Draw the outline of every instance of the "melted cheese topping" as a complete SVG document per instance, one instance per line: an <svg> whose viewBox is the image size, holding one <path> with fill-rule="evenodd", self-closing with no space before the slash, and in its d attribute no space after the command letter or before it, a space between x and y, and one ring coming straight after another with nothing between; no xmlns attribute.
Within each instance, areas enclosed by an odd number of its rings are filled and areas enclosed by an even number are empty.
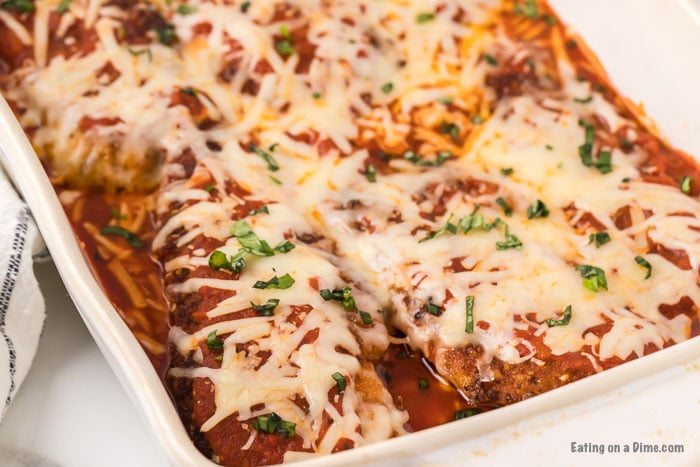
<svg viewBox="0 0 700 467"><path fill-rule="evenodd" d="M478 365L483 382L494 378L489 365L495 358L513 365L530 360L539 365L537 346L543 344L554 357L582 354L597 372L609 361L630 359L690 337L691 317L682 313L669 318L659 310L686 297L700 304L697 276L700 257L700 204L678 188L646 182L640 169L649 156L643 145L634 145L639 123L626 118L587 81L578 79L556 29L552 29L550 49L513 39L499 21L499 1L416 1L292 0L285 11L273 0L256 0L247 9L218 2L192 1L190 14L177 14L172 6L156 6L173 27L178 43L127 45L121 38L125 20L121 12L98 1L73 0L68 16L95 31L94 51L47 60L47 1L36 14L33 37L15 19L0 11L0 20L26 44L34 44L34 63L20 71L24 80L6 95L20 104L33 103L19 118L26 127L37 127L33 142L80 171L107 157L116 162L108 176L118 185L127 183L156 153L163 161L158 213L164 218L153 245L156 250L172 244L182 253L165 264L166 272L206 267L213 248L193 248L198 239L217 240L227 255L234 255L241 245L229 232L238 209L252 200L268 204L270 214L246 217L256 234L271 244L312 234L323 242L296 243L293 252L252 259L238 280L195 277L169 286L170 294L198 293L202 287L235 292L206 313L209 318L225 318L189 334L175 327L170 338L182 354L202 359L197 347L213 331L225 335L222 367L175 368L173 376L210 378L216 389L216 413L201 427L204 432L234 413L240 421L273 411L294 422L306 448L329 453L342 437L361 444L401 433L405 417L384 390L381 404L364 402L351 381L361 372L362 356L389 345L383 316L444 372L440 358L445 350L475 345L484 350ZM322 301L317 288L340 288L351 283L358 308L371 313L374 325L363 326L337 303ZM578 149L586 139L580 120L595 124L594 156L611 151L611 173L582 164ZM274 316L226 320L227 315L272 298L281 299ZM340 413L327 398L335 371L350 376ZM604 271L608 289L585 288L579 265L592 265ZM460 231L458 222L477 210L486 222L503 221L491 230ZM252 284L289 273L297 283L287 290L257 290ZM686 255L690 268L681 268L658 251L662 248ZM508 82L508 67L517 67L536 84ZM549 208L549 216L528 218L528 208L538 200ZM588 237L600 229L612 238L598 248ZM630 145L625 151L612 143L617 132L626 132ZM325 412L335 422L322 437L318 420ZM498 247L508 233L518 237L520 248ZM546 320L559 320L570 305L572 318L564 325L550 326ZM296 306L307 306L299 323L287 320ZM274 159L279 167L249 149L251 142ZM305 411L289 402L302 394L310 407ZM619 227L614 220L620 211L629 212L629 222ZM302 340L314 328L320 333L311 343ZM252 343L247 355L235 349L240 343ZM253 195L235 195L231 182ZM465 306L469 296L475 301L470 318ZM639 256L652 267L647 280ZM182 158L189 153L194 159L192 168ZM512 217L504 214L503 202L512 208ZM86 115L98 123L82 126ZM457 233L443 231L451 221ZM473 332L464 331L473 317Z"/></svg>

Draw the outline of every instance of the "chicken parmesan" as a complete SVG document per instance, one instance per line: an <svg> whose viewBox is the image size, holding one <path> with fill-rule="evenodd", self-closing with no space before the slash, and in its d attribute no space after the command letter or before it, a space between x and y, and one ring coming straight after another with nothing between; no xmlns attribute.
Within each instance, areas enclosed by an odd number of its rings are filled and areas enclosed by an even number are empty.
<svg viewBox="0 0 700 467"><path fill-rule="evenodd" d="M204 455L223 465L268 465L358 447L515 403L699 335L700 177L697 162L662 139L642 111L615 90L595 57L543 0L231 0L0 0L0 88L49 173L93 271L159 372L194 443Z"/></svg>

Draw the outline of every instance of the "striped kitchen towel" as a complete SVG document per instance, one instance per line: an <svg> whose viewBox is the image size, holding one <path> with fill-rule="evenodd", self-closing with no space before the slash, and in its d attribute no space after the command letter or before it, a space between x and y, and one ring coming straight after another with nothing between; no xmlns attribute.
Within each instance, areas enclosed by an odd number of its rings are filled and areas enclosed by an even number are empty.
<svg viewBox="0 0 700 467"><path fill-rule="evenodd" d="M37 348L45 317L45 304L33 271L33 259L46 257L43 242L26 204L21 200L8 180L6 175L0 167L0 399L2 406L1 419L29 370Z"/></svg>

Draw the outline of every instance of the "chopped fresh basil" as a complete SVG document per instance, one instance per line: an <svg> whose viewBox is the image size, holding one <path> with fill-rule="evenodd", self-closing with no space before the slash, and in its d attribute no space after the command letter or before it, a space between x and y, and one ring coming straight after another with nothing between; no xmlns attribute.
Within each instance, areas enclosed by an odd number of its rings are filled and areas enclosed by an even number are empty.
<svg viewBox="0 0 700 467"><path fill-rule="evenodd" d="M287 240L285 240L277 244L274 248L274 250L279 252L282 253L287 253L295 248L295 245Z"/></svg>
<svg viewBox="0 0 700 467"><path fill-rule="evenodd" d="M367 167L366 172L366 176L367 180L371 183L376 183L376 168L373 164L369 164Z"/></svg>
<svg viewBox="0 0 700 467"><path fill-rule="evenodd" d="M496 250L519 249L522 247L522 241L518 237L514 235L509 232L509 227L507 224L505 227L505 240L496 242Z"/></svg>
<svg viewBox="0 0 700 467"><path fill-rule="evenodd" d="M506 217L511 217L513 212L511 206L501 197L496 198L496 203L500 206L501 206L503 210Z"/></svg>
<svg viewBox="0 0 700 467"><path fill-rule="evenodd" d="M344 309L348 311L357 312L358 310L350 287L347 286L342 289L323 289L319 291L320 295L325 301L329 301L333 300L341 302Z"/></svg>
<svg viewBox="0 0 700 467"><path fill-rule="evenodd" d="M320 99L321 97L321 93L319 92L313 92L312 95L313 98L316 99Z"/></svg>
<svg viewBox="0 0 700 467"><path fill-rule="evenodd" d="M502 222L500 218L496 218L490 223L486 222L481 214L478 213L480 206L477 204L471 214L462 218L458 221L458 225L461 230L465 234L474 229L480 229L487 232L499 226Z"/></svg>
<svg viewBox="0 0 700 467"><path fill-rule="evenodd" d="M589 96L585 98L574 98L574 101L578 103L585 104L592 102L593 98L593 96Z"/></svg>
<svg viewBox="0 0 700 467"><path fill-rule="evenodd" d="M611 240L611 238L608 232L597 232L589 235L589 243L595 243L595 246L598 248L607 243Z"/></svg>
<svg viewBox="0 0 700 467"><path fill-rule="evenodd" d="M166 25L159 27L154 28L159 42L164 45L169 46L173 45L178 39L177 35L175 31L175 26L171 24L166 24Z"/></svg>
<svg viewBox="0 0 700 467"><path fill-rule="evenodd" d="M426 308L425 308L428 313L435 316L440 316L441 314L441 310L439 306L431 302L427 303Z"/></svg>
<svg viewBox="0 0 700 467"><path fill-rule="evenodd" d="M287 57L293 55L296 51L292 43L292 39L289 34L289 32L284 26L280 28L280 34L283 38L283 39L275 43L275 48L281 56Z"/></svg>
<svg viewBox="0 0 700 467"><path fill-rule="evenodd" d="M293 278L287 273L283 276L279 277L274 275L270 280L266 281L256 281L252 288L259 289L288 289L295 283L295 279Z"/></svg>
<svg viewBox="0 0 700 467"><path fill-rule="evenodd" d="M557 18L549 14L546 14L542 16L545 21L548 25L549 26L553 26L557 24Z"/></svg>
<svg viewBox="0 0 700 467"><path fill-rule="evenodd" d="M248 214L248 216L253 216L259 214L270 214L269 209L267 205L263 205L263 206L257 209L250 210Z"/></svg>
<svg viewBox="0 0 700 467"><path fill-rule="evenodd" d="M216 350L222 350L224 347L224 342L218 339L217 336L217 332L218 331L214 330L208 334L207 339L207 346L209 349Z"/></svg>
<svg viewBox="0 0 700 467"><path fill-rule="evenodd" d="M272 434L279 434L286 438L290 438L295 436L295 432L296 424L292 422L284 420L274 412L269 415L257 417L253 425L254 428L259 431Z"/></svg>
<svg viewBox="0 0 700 467"><path fill-rule="evenodd" d="M152 54L151 49L147 47L142 49L134 49L128 46L127 45L126 49L128 53L135 57L144 54L146 54L149 60L149 62L152 61Z"/></svg>
<svg viewBox="0 0 700 467"><path fill-rule="evenodd" d="M418 381L418 385L419 389L424 391L429 389L429 383L427 379L423 377L420 377Z"/></svg>
<svg viewBox="0 0 700 467"><path fill-rule="evenodd" d="M347 382L346 378L343 374L339 372L336 372L331 375L332 379L336 382L337 390L338 393L341 394L344 392L347 386Z"/></svg>
<svg viewBox="0 0 700 467"><path fill-rule="evenodd" d="M680 184L680 190L685 194L689 195L691 194L691 190L692 184L694 180L694 177L690 176L684 176L681 181Z"/></svg>
<svg viewBox="0 0 700 467"><path fill-rule="evenodd" d="M602 174L606 174L612 172L612 165L611 161L612 155L611 151L607 150L601 150L598 154L598 158L595 164L595 166Z"/></svg>
<svg viewBox="0 0 700 467"><path fill-rule="evenodd" d="M272 155L262 149L251 142L249 145L249 149L259 156L267 163L267 167L270 171L274 172L280 169L279 165Z"/></svg>
<svg viewBox="0 0 700 467"><path fill-rule="evenodd" d="M268 175L269 179L274 183L278 185L282 185L282 181L275 177L271 175Z"/></svg>
<svg viewBox="0 0 700 467"><path fill-rule="evenodd" d="M557 320L553 319L547 319L546 324L550 327L561 326L565 326L569 324L571 318L572 312L572 306L568 305L565 309L562 318Z"/></svg>
<svg viewBox="0 0 700 467"><path fill-rule="evenodd" d="M452 158L452 154L448 151L441 151L437 154L437 158L433 160L426 159L418 155L414 152L410 150L403 154L404 159L418 166L425 167L434 167L442 165L446 161L451 158Z"/></svg>
<svg viewBox="0 0 700 467"><path fill-rule="evenodd" d="M442 120L440 127L440 131L444 134L448 134L454 143L458 142L459 138L460 129L456 124L447 122Z"/></svg>
<svg viewBox="0 0 700 467"><path fill-rule="evenodd" d="M32 12L36 9L34 3L32 0L8 0L0 4L0 9L10 10L14 10L20 13L25 13Z"/></svg>
<svg viewBox="0 0 700 467"><path fill-rule="evenodd" d="M459 420L470 417L476 415L480 413L480 410L476 409L464 409L466 410L461 410L455 411L454 416L454 420Z"/></svg>
<svg viewBox="0 0 700 467"><path fill-rule="evenodd" d="M361 320L365 325L369 325L373 324L373 320L371 315L368 312L362 311L360 309L359 313Z"/></svg>
<svg viewBox="0 0 700 467"><path fill-rule="evenodd" d="M500 169L500 173L504 176L509 176L513 174L514 173L514 169L510 167L504 167Z"/></svg>
<svg viewBox="0 0 700 467"><path fill-rule="evenodd" d="M442 236L449 232L453 234L457 233L457 226L450 222L454 214L451 214L448 219L446 223L443 227L436 231L430 231L426 236L422 238L419 242L420 243Z"/></svg>
<svg viewBox="0 0 700 467"><path fill-rule="evenodd" d="M210 256L208 263L211 269L216 270L225 269L239 274L245 267L244 256L250 253L245 249L240 249L237 254L228 259L225 253L219 250L214 251Z"/></svg>
<svg viewBox="0 0 700 467"><path fill-rule="evenodd" d="M216 188L217 187L213 184L209 184L204 187L204 190L208 192L208 193L212 193Z"/></svg>
<svg viewBox="0 0 700 467"><path fill-rule="evenodd" d="M474 294L466 297L466 302L465 300L466 308L466 316L465 333L469 333L469 334L473 333L474 329L474 324L473 311L475 298Z"/></svg>
<svg viewBox="0 0 700 467"><path fill-rule="evenodd" d="M219 355L215 357L214 356L214 360L218 362L222 362L223 360L223 355Z"/></svg>
<svg viewBox="0 0 700 467"><path fill-rule="evenodd" d="M444 97L438 98L438 102L442 104L448 105L453 103L454 99L451 97L448 96Z"/></svg>
<svg viewBox="0 0 700 467"><path fill-rule="evenodd" d="M646 280L651 277L652 270L652 266L646 259L641 256L636 256L635 258L635 262L647 270L645 275L644 280Z"/></svg>
<svg viewBox="0 0 700 467"><path fill-rule="evenodd" d="M251 1L244 1L241 5L241 7L240 8L243 13L246 13L250 7L251 5Z"/></svg>
<svg viewBox="0 0 700 467"><path fill-rule="evenodd" d="M553 146L551 144L547 144L546 146L545 144L545 148L549 151L552 151L553 150Z"/></svg>
<svg viewBox="0 0 700 467"><path fill-rule="evenodd" d="M578 149L580 158L584 166L591 167L593 164L592 158L592 154L594 139L595 135L593 126L581 118L579 121L579 126L583 127L585 132L585 141Z"/></svg>
<svg viewBox="0 0 700 467"><path fill-rule="evenodd" d="M144 243L140 240L138 236L132 232L122 227L114 225L108 225L101 228L99 232L103 235L119 236L125 239L131 246L136 248L144 246Z"/></svg>
<svg viewBox="0 0 700 467"><path fill-rule="evenodd" d="M483 54L483 57L484 59L489 65L494 66L498 66L498 61L496 58L489 54Z"/></svg>
<svg viewBox="0 0 700 467"><path fill-rule="evenodd" d="M112 219L119 220L125 220L127 219L127 215L120 212L119 207L115 206L112 206L110 210L110 216Z"/></svg>
<svg viewBox="0 0 700 467"><path fill-rule="evenodd" d="M288 39L290 38L290 32L287 26L285 25L281 25L279 29L279 33L283 38Z"/></svg>
<svg viewBox="0 0 700 467"><path fill-rule="evenodd" d="M274 251L266 241L259 238L252 230L249 224L244 220L238 220L231 229L231 233L239 242L244 249L257 256L274 256Z"/></svg>
<svg viewBox="0 0 700 467"><path fill-rule="evenodd" d="M188 15L196 12L197 11L197 7L190 5L183 4L183 5L178 6L176 10L177 13L183 15Z"/></svg>
<svg viewBox="0 0 700 467"><path fill-rule="evenodd" d="M391 92L394 88L394 86L392 82L388 82L384 84L381 89L383 93L387 94Z"/></svg>
<svg viewBox="0 0 700 467"><path fill-rule="evenodd" d="M602 174L606 174L612 172L612 162L611 164L612 154L610 150L602 150L598 153L598 157L596 161L593 161L593 147L595 139L595 131L593 126L581 118L579 121L579 126L583 127L585 131L585 140L583 144L579 146L579 156L584 166L597 168Z"/></svg>
<svg viewBox="0 0 700 467"><path fill-rule="evenodd" d="M601 289L608 290L605 272L600 268L590 265L580 265L576 266L576 270L580 272L583 279L583 286L594 292L599 292Z"/></svg>
<svg viewBox="0 0 700 467"><path fill-rule="evenodd" d="M484 122L484 118L479 115L473 115L470 119L473 124L478 125Z"/></svg>
<svg viewBox="0 0 700 467"><path fill-rule="evenodd" d="M545 218L549 216L549 211L546 205L541 200L537 199L534 203L529 206L527 210L527 219L541 218Z"/></svg>
<svg viewBox="0 0 700 467"><path fill-rule="evenodd" d="M257 313L262 316L272 316L275 308L279 305L280 301L279 299L273 299L268 299L266 303L261 305L258 305L252 302L249 303L253 309Z"/></svg>
<svg viewBox="0 0 700 467"><path fill-rule="evenodd" d="M523 15L531 19L538 19L539 15L536 2L535 0L526 0L523 2L519 2L514 5L514 15Z"/></svg>
<svg viewBox="0 0 700 467"><path fill-rule="evenodd" d="M198 93L194 88L190 87L182 87L184 88L180 88L179 91L184 94L194 97L196 97Z"/></svg>
<svg viewBox="0 0 700 467"><path fill-rule="evenodd" d="M63 15L68 9L72 0L61 0L56 10L59 15Z"/></svg>
<svg viewBox="0 0 700 467"><path fill-rule="evenodd" d="M435 13L424 12L416 15L416 23L421 24L429 22L435 19Z"/></svg>

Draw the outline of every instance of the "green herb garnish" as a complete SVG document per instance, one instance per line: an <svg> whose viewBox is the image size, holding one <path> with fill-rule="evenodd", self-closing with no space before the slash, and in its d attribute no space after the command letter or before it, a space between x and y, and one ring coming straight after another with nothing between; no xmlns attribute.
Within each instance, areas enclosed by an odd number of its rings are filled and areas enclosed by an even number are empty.
<svg viewBox="0 0 700 467"><path fill-rule="evenodd" d="M391 92L394 88L394 86L392 82L388 82L384 84L381 89L383 93L387 94Z"/></svg>
<svg viewBox="0 0 700 467"><path fill-rule="evenodd" d="M449 232L453 234L457 233L457 226L450 222L454 214L451 214L448 219L445 225L441 228L436 231L431 231L427 233L425 237L418 241L421 243L432 239L437 238Z"/></svg>
<svg viewBox="0 0 700 467"><path fill-rule="evenodd" d="M193 13L197 11L197 7L189 5L184 4L179 6L178 6L176 10L177 13L183 15L188 15Z"/></svg>
<svg viewBox="0 0 700 467"><path fill-rule="evenodd" d="M505 230L505 240L496 242L496 250L519 249L522 247L522 241L518 237L514 235L509 232L509 227L510 226L506 225Z"/></svg>
<svg viewBox="0 0 700 467"><path fill-rule="evenodd" d="M252 288L259 289L288 289L295 283L295 279L293 278L287 273L283 276L279 277L274 275L270 280L266 281L256 281Z"/></svg>
<svg viewBox="0 0 700 467"><path fill-rule="evenodd" d="M557 320L553 319L547 319L546 324L550 327L561 326L565 326L569 324L571 318L572 312L572 306L568 305L565 309L562 318Z"/></svg>
<svg viewBox="0 0 700 467"><path fill-rule="evenodd" d="M273 411L269 416L258 416L253 425L254 428L259 431L272 434L279 434L286 438L290 438L295 436L295 430L296 424L292 422L284 420Z"/></svg>
<svg viewBox="0 0 700 467"><path fill-rule="evenodd" d="M589 243L595 243L595 246L598 248L607 243L611 240L611 238L608 232L597 232L589 235Z"/></svg>
<svg viewBox="0 0 700 467"><path fill-rule="evenodd" d="M295 248L295 245L287 240L285 240L277 244L274 248L274 250L281 253L287 253Z"/></svg>
<svg viewBox="0 0 700 467"><path fill-rule="evenodd" d="M136 248L144 246L144 243L140 240L138 236L132 232L122 227L114 225L108 225L101 228L99 232L103 235L114 236L119 236L125 239L131 246Z"/></svg>
<svg viewBox="0 0 700 467"><path fill-rule="evenodd" d="M645 275L644 280L650 278L652 271L652 266L646 259L641 256L636 256L635 258L635 262L647 270Z"/></svg>
<svg viewBox="0 0 700 467"><path fill-rule="evenodd" d="M178 39L175 29L175 26L171 24L166 24L165 26L159 27L154 28L159 42L164 45L169 46L173 45Z"/></svg>
<svg viewBox="0 0 700 467"><path fill-rule="evenodd" d="M481 412L477 409L467 409L463 410L455 411L454 416L454 420L459 420L473 416L478 414Z"/></svg>
<svg viewBox="0 0 700 467"><path fill-rule="evenodd" d="M608 290L605 272L601 269L597 267L589 265L580 265L576 266L576 270L580 272L583 279L583 286L594 292L599 292L600 289Z"/></svg>
<svg viewBox="0 0 700 467"><path fill-rule="evenodd" d="M475 298L474 294L466 297L466 302L465 300L466 308L466 316L465 333L469 333L469 334L473 333L474 329L474 324L473 311Z"/></svg>
<svg viewBox="0 0 700 467"><path fill-rule="evenodd" d="M33 1L29 0L8 0L0 4L0 9L10 10L14 10L20 13L25 13L32 12L36 9Z"/></svg>
<svg viewBox="0 0 700 467"><path fill-rule="evenodd" d="M152 54L151 49L147 47L142 49L134 49L128 46L127 45L126 49L129 54L136 57L140 55L146 54L148 58L149 62L153 61L152 60Z"/></svg>
<svg viewBox="0 0 700 467"><path fill-rule="evenodd" d="M424 391L429 389L429 383L427 379L422 377L418 379L418 385L419 389Z"/></svg>
<svg viewBox="0 0 700 467"><path fill-rule="evenodd" d="M549 216L549 211L546 205L541 200L537 199L534 203L529 206L527 210L527 219L541 218L545 218Z"/></svg>
<svg viewBox="0 0 700 467"><path fill-rule="evenodd" d="M359 310L359 314L362 322L366 325L372 325L373 323L373 319L369 313L364 311Z"/></svg>
<svg viewBox="0 0 700 467"><path fill-rule="evenodd" d="M266 241L259 238L252 230L249 224L244 220L238 220L231 229L231 233L239 242L244 249L257 256L274 256L274 251Z"/></svg>
<svg viewBox="0 0 700 467"><path fill-rule="evenodd" d="M416 23L421 24L429 22L435 19L435 13L424 12L416 15Z"/></svg>
<svg viewBox="0 0 700 467"><path fill-rule="evenodd" d="M249 303L253 309L257 313L262 316L272 316L275 308L279 305L280 301L279 299L273 299L268 299L266 303L261 305L258 305L252 302Z"/></svg>
<svg viewBox="0 0 700 467"><path fill-rule="evenodd" d="M267 205L265 205L257 209L250 210L248 214L248 216L253 216L259 214L270 214L269 209Z"/></svg>
<svg viewBox="0 0 700 467"><path fill-rule="evenodd" d="M513 212L511 206L501 197L496 198L496 203L500 206L501 206L503 210L506 217L511 217Z"/></svg>
<svg viewBox="0 0 700 467"><path fill-rule="evenodd" d="M61 0L56 10L59 15L63 15L68 9L72 0Z"/></svg>
<svg viewBox="0 0 700 467"><path fill-rule="evenodd" d="M496 66L498 65L498 61L496 58L489 54L483 54L483 57L484 59L488 64L492 66Z"/></svg>
<svg viewBox="0 0 700 467"><path fill-rule="evenodd" d="M418 155L414 152L410 150L403 154L404 159L418 166L425 167L434 167L442 165L446 161L451 158L452 158L452 154L448 151L440 151L437 155L436 159L432 160L426 159Z"/></svg>
<svg viewBox="0 0 700 467"><path fill-rule="evenodd" d="M207 346L209 349L216 350L222 350L224 347L224 342L218 339L217 336L217 332L218 331L214 330L208 334L207 339Z"/></svg>
<svg viewBox="0 0 700 467"><path fill-rule="evenodd" d="M574 98L573 100L578 103L585 104L592 102L593 98L593 96L589 96L585 98Z"/></svg>
<svg viewBox="0 0 700 467"><path fill-rule="evenodd" d="M510 167L504 167L500 169L500 173L504 176L509 176L513 174L514 173L514 169Z"/></svg>
<svg viewBox="0 0 700 467"><path fill-rule="evenodd" d="M535 0L527 0L521 3L516 3L514 7L514 15L523 15L529 18L533 19L537 19L539 16L539 14Z"/></svg>
<svg viewBox="0 0 700 467"><path fill-rule="evenodd" d="M694 180L694 177L690 176L684 176L681 181L680 184L680 190L685 194L690 195L691 193L691 187Z"/></svg>
<svg viewBox="0 0 700 467"><path fill-rule="evenodd" d="M280 169L279 165L272 155L262 149L251 142L249 145L249 149L262 158L266 162L268 170L274 172Z"/></svg>
<svg viewBox="0 0 700 467"><path fill-rule="evenodd" d="M367 167L365 176L370 183L376 183L376 168L373 164L369 164Z"/></svg>
<svg viewBox="0 0 700 467"><path fill-rule="evenodd" d="M456 143L458 142L460 129L456 124L447 122L442 120L440 127L440 131L444 134L448 134L452 140Z"/></svg>
<svg viewBox="0 0 700 467"><path fill-rule="evenodd" d="M331 375L332 379L336 382L337 390L338 393L341 394L343 393L347 386L347 382L346 378L343 374L339 372L336 372Z"/></svg>
<svg viewBox="0 0 700 467"><path fill-rule="evenodd" d="M251 1L244 1L241 5L241 7L240 8L243 13L246 13L250 7L251 5Z"/></svg>

